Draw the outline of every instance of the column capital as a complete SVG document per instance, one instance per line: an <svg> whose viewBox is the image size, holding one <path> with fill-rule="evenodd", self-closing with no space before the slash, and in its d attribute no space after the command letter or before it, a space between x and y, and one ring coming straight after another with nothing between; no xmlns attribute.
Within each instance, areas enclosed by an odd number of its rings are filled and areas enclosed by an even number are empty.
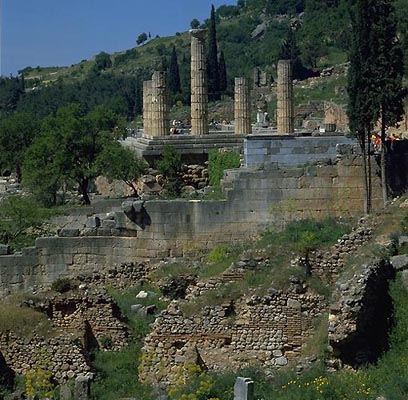
<svg viewBox="0 0 408 400"><path fill-rule="evenodd" d="M191 36L196 38L199 39L205 39L207 33L207 29L190 29L189 32Z"/></svg>

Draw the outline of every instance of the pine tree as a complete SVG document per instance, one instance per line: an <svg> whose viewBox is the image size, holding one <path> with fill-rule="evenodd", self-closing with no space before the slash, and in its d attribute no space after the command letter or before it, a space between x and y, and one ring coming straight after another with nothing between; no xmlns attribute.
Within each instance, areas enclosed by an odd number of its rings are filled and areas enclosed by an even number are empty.
<svg viewBox="0 0 408 400"><path fill-rule="evenodd" d="M170 61L169 70L169 87L170 91L172 94L181 93L181 87L180 76L178 60L176 50L174 45L173 47Z"/></svg>
<svg viewBox="0 0 408 400"><path fill-rule="evenodd" d="M210 23L208 35L208 62L207 66L208 74L208 91L210 100L220 100L220 82L218 60L217 38L216 31L215 9L213 4L211 10Z"/></svg>
<svg viewBox="0 0 408 400"><path fill-rule="evenodd" d="M224 53L225 52L221 51L219 61L219 88L221 93L224 93L227 89L228 84L227 79L227 73L225 60Z"/></svg>

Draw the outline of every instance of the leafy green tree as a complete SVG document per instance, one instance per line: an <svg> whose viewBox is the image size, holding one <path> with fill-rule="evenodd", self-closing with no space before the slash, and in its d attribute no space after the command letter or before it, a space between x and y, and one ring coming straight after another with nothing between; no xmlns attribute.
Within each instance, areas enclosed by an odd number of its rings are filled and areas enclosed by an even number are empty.
<svg viewBox="0 0 408 400"><path fill-rule="evenodd" d="M11 77L9 78L0 78L0 111L4 114L8 114L16 110L19 100L23 97L24 91L23 85L20 79Z"/></svg>
<svg viewBox="0 0 408 400"><path fill-rule="evenodd" d="M27 113L16 113L0 121L0 165L4 168L8 168L17 173L17 178L21 183L22 173L22 165L24 160L24 156L27 149L31 144L34 138L39 133L39 123L34 115Z"/></svg>
<svg viewBox="0 0 408 400"><path fill-rule="evenodd" d="M221 5L217 10L217 14L220 18L229 19L239 15L239 9L237 6L231 5Z"/></svg>
<svg viewBox="0 0 408 400"><path fill-rule="evenodd" d="M190 23L191 30L192 29L198 29L200 25L200 23L198 19L194 18Z"/></svg>
<svg viewBox="0 0 408 400"><path fill-rule="evenodd" d="M62 186L65 180L64 172L60 158L60 154L58 150L60 145L57 135L42 133L37 137L27 151L24 158L22 180L23 184L29 188L37 200L42 204L46 206L52 206L57 204L57 192Z"/></svg>
<svg viewBox="0 0 408 400"><path fill-rule="evenodd" d="M40 137L34 143L27 153L23 176L23 181L25 176L25 181L35 192L37 183L42 190L47 190L44 194L49 196L49 200L55 204L57 190L61 187L62 183L67 181L76 182L79 192L82 196L85 204L90 204L88 189L91 180L97 176L96 159L105 146L114 140L112 133L113 129L119 130L118 124L119 120L118 116L103 106L99 106L89 113L85 115L78 104L72 104L58 110L56 114L47 118L42 125ZM41 183L41 171L43 167L48 175L47 183Z"/></svg>
<svg viewBox="0 0 408 400"><path fill-rule="evenodd" d="M148 37L146 33L141 33L138 37L136 41L137 45L139 45L147 41L148 39Z"/></svg>
<svg viewBox="0 0 408 400"><path fill-rule="evenodd" d="M182 181L180 177L182 165L181 160L181 155L173 147L166 145L163 149L161 159L157 161L156 166L159 171L165 177L166 181L165 188L170 196L174 197L180 195L182 186Z"/></svg>
<svg viewBox="0 0 408 400"><path fill-rule="evenodd" d="M50 210L39 207L38 205L32 197L24 197L15 195L13 196L3 198L0 202L0 242L6 244L16 245L19 237L21 242L23 242L22 238L24 237L28 228L39 228L51 214Z"/></svg>
<svg viewBox="0 0 408 400"><path fill-rule="evenodd" d="M124 147L117 142L112 142L104 147L104 148L98 156L96 162L98 172L103 175L111 181L116 180L123 180L133 191L134 196L138 195L135 185L135 181L146 171L148 165L144 160L137 157L134 151Z"/></svg>
<svg viewBox="0 0 408 400"><path fill-rule="evenodd" d="M172 51L169 68L169 88L172 94L182 93L181 92L181 87L180 74L178 60L176 51L175 46L173 46Z"/></svg>
<svg viewBox="0 0 408 400"><path fill-rule="evenodd" d="M208 55L207 59L208 63L207 65L208 77L208 92L210 100L220 100L220 81L218 61L218 47L217 43L216 22L214 5L212 5L208 35Z"/></svg>
<svg viewBox="0 0 408 400"><path fill-rule="evenodd" d="M95 71L97 71L98 72L112 67L112 63L110 55L105 52L100 52L95 58Z"/></svg>

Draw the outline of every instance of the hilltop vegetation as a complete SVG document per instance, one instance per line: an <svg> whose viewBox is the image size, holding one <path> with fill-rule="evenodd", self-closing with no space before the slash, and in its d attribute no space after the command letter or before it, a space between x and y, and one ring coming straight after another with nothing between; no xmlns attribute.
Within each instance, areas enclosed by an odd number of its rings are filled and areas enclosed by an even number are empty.
<svg viewBox="0 0 408 400"><path fill-rule="evenodd" d="M258 67L270 74L275 75L274 65L283 54L289 41L294 47L294 55L304 68L321 68L347 61L347 50L350 46L350 7L355 0L239 0L236 6L222 6L217 9L215 15L219 53L223 53L227 71L227 88L223 93L231 95L233 77L245 75L251 77L253 68ZM102 52L90 61L84 60L70 67L28 67L20 71L20 78L2 79L0 83L0 114L4 115L16 111L27 111L43 116L55 111L59 106L78 101L88 110L99 104L105 104L131 120L141 113L141 81L148 79L153 69L169 66L173 51L175 47L180 72L181 92L173 96L173 101L188 105L190 88L190 40L187 32L177 33L173 36L163 38L157 37L141 42L137 47L111 55ZM396 4L401 41L405 49L405 59L408 53L408 6L404 0L396 0ZM195 20L202 27L210 27L211 19L202 22Z"/></svg>

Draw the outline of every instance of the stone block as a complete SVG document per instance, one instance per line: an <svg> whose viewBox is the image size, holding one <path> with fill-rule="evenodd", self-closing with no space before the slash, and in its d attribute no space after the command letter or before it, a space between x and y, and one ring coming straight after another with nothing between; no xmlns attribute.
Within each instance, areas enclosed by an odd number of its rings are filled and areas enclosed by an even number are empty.
<svg viewBox="0 0 408 400"><path fill-rule="evenodd" d="M38 252L37 248L33 246L31 247L27 247L22 249L22 255L25 256L37 256Z"/></svg>
<svg viewBox="0 0 408 400"><path fill-rule="evenodd" d="M107 220L102 220L101 223L102 229L114 229L116 226L116 221L114 220L109 219Z"/></svg>
<svg viewBox="0 0 408 400"><path fill-rule="evenodd" d="M407 291L408 291L408 270L402 272L402 282Z"/></svg>
<svg viewBox="0 0 408 400"><path fill-rule="evenodd" d="M249 378L239 377L238 377L234 385L234 400L254 400L254 384L253 380Z"/></svg>
<svg viewBox="0 0 408 400"><path fill-rule="evenodd" d="M3 255L9 255L10 253L10 247L7 245L5 245L1 244L0 247L0 256Z"/></svg>
<svg viewBox="0 0 408 400"><path fill-rule="evenodd" d="M408 254L403 254L405 255L400 255L392 257L391 256L391 260L390 260L393 267L396 271L402 271L408 269Z"/></svg>
<svg viewBox="0 0 408 400"><path fill-rule="evenodd" d="M91 228L91 229L100 227L101 225L101 221L99 217L97 216L93 216L88 218L86 225L87 228Z"/></svg>
<svg viewBox="0 0 408 400"><path fill-rule="evenodd" d="M408 236L403 236L405 235L401 236L400 235L398 242L399 240L399 245L401 246L408 243Z"/></svg>
<svg viewBox="0 0 408 400"><path fill-rule="evenodd" d="M70 383L65 383L67 384L62 384L60 387L60 400L74 400L72 389Z"/></svg>
<svg viewBox="0 0 408 400"><path fill-rule="evenodd" d="M84 375L79 375L75 380L74 392L74 396L75 400L89 400L90 398L90 379L89 377Z"/></svg>
<svg viewBox="0 0 408 400"><path fill-rule="evenodd" d="M275 362L276 362L277 367L278 366L286 366L288 363L288 359L286 357L282 356L283 357L278 357Z"/></svg>
<svg viewBox="0 0 408 400"><path fill-rule="evenodd" d="M62 237L69 237L67 238L74 237L78 237L80 232L79 229L73 228L64 228L59 232L59 236Z"/></svg>

